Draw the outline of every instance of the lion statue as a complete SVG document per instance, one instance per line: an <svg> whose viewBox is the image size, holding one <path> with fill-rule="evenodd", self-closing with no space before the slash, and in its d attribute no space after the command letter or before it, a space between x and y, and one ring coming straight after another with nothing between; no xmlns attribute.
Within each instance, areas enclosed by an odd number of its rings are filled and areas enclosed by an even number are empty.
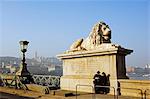
<svg viewBox="0 0 150 99"><path fill-rule="evenodd" d="M85 50L90 50L95 48L101 44L104 43L111 43L111 30L108 25L105 24L107 23L101 22L97 22L99 23L95 24L93 28L92 29L92 30L89 35L85 40L82 38L73 43L70 48L70 51L74 51Z"/></svg>

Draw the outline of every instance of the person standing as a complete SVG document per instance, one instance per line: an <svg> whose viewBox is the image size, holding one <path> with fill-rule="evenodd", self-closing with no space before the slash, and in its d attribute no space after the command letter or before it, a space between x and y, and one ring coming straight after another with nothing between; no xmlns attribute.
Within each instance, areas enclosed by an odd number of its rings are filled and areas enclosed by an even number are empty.
<svg viewBox="0 0 150 99"><path fill-rule="evenodd" d="M100 93L101 88L100 87L96 87L96 85L101 85L100 81L101 82L100 78L101 79L100 71L97 71L97 75L96 73L93 78L95 80L93 81L94 85L95 93Z"/></svg>
<svg viewBox="0 0 150 99"><path fill-rule="evenodd" d="M107 77L105 73L103 71L102 73L102 77L101 82L102 84L100 85L105 86L107 85ZM102 93L106 94L106 90L107 88L106 87L102 87Z"/></svg>

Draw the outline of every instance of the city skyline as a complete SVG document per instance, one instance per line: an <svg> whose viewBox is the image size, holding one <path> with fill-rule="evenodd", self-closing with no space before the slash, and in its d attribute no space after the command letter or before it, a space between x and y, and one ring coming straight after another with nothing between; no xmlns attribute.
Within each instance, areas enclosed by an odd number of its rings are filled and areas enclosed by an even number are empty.
<svg viewBox="0 0 150 99"><path fill-rule="evenodd" d="M104 0L96 1L98 0L92 1L68 1L64 0L60 1L43 0L34 1L36 0L30 0L26 1L26 0L21 1L17 0L4 0L0 2L0 22L1 20L0 29L0 56L11 56L20 57L20 53L19 42L21 40L26 40L30 41L27 53L27 57L31 58L34 57L35 52L37 51L39 56L49 57L54 55L54 57L58 54L63 52L69 49L69 48L73 42L80 38L86 38L89 34L94 24L102 20L108 24L112 31L112 40L111 38L112 43L121 45L123 47L128 48L133 50L132 54L127 56L126 66L145 66L146 64L150 64L150 47L149 32L150 34L149 25L150 21L149 16L149 9L150 5L149 1L145 0L130 0L122 1L114 0L102 1Z"/></svg>

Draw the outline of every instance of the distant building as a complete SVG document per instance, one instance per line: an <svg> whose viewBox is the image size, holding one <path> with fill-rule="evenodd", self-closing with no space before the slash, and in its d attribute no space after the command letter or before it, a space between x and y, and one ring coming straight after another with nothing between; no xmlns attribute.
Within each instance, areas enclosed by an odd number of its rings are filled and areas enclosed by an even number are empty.
<svg viewBox="0 0 150 99"><path fill-rule="evenodd" d="M146 68L150 68L150 64L148 64L144 67Z"/></svg>
<svg viewBox="0 0 150 99"><path fill-rule="evenodd" d="M37 52L36 50L34 58L37 59L38 57Z"/></svg>
<svg viewBox="0 0 150 99"><path fill-rule="evenodd" d="M4 67L8 69L9 69L13 66L9 64Z"/></svg>
<svg viewBox="0 0 150 99"><path fill-rule="evenodd" d="M6 65L4 69L10 70L9 71L9 73L15 73L19 67L19 65L15 64L11 65Z"/></svg>
<svg viewBox="0 0 150 99"><path fill-rule="evenodd" d="M10 69L4 68L0 68L0 73L4 74L3 73L5 74L10 73Z"/></svg>
<svg viewBox="0 0 150 99"><path fill-rule="evenodd" d="M16 67L12 66L10 69L10 73L15 73L16 71Z"/></svg>
<svg viewBox="0 0 150 99"><path fill-rule="evenodd" d="M130 72L134 72L135 70L135 68L133 67L128 67L127 66L126 71L130 73Z"/></svg>
<svg viewBox="0 0 150 99"><path fill-rule="evenodd" d="M58 73L58 74L62 74L62 62L55 57L39 57L37 53L38 52L35 52L34 57L35 58L31 59L26 58L27 67L29 71L31 71L32 74L38 74L49 75L53 74L54 75ZM0 72L3 73L13 73L17 71L20 65L21 61L21 59L20 58L12 57L0 57Z"/></svg>
<svg viewBox="0 0 150 99"><path fill-rule="evenodd" d="M59 66L52 65L48 67L48 69L49 73L51 71L58 71L63 69L61 68L63 67Z"/></svg>
<svg viewBox="0 0 150 99"><path fill-rule="evenodd" d="M56 66L54 65L50 65L52 66L48 66L48 70L49 72L52 71L56 70Z"/></svg>
<svg viewBox="0 0 150 99"><path fill-rule="evenodd" d="M38 66L27 66L28 71L32 74L35 75L48 75L49 74L48 69L47 67L41 66L43 67L40 66L36 67Z"/></svg>
<svg viewBox="0 0 150 99"><path fill-rule="evenodd" d="M145 73L148 74L150 74L150 64L147 64L144 69L145 69Z"/></svg>
<svg viewBox="0 0 150 99"><path fill-rule="evenodd" d="M1 67L4 68L5 67L5 63L3 61Z"/></svg>

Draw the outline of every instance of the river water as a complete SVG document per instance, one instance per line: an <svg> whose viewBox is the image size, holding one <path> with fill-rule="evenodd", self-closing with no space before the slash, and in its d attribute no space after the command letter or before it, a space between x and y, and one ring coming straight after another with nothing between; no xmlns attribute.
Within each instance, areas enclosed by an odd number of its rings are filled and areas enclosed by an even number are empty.
<svg viewBox="0 0 150 99"><path fill-rule="evenodd" d="M145 74L133 73L127 73L127 77L128 75L129 79L140 80L150 80L150 74Z"/></svg>

